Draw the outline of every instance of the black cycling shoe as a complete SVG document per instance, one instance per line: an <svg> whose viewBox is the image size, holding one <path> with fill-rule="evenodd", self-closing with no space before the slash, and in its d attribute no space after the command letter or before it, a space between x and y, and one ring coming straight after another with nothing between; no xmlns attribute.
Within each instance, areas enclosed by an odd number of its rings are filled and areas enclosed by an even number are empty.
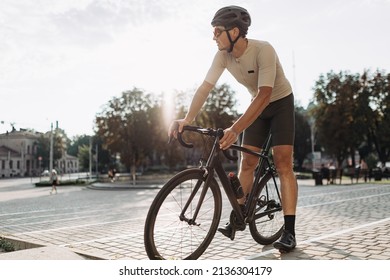
<svg viewBox="0 0 390 280"><path fill-rule="evenodd" d="M234 229L229 222L227 223L226 223L225 227L218 228L218 231L222 233L225 236L231 239L232 240L234 240L236 231L238 230L242 231L245 230L245 225L241 226L236 226ZM242 213L244 211L245 207L245 205L239 205L241 209ZM233 211L231 215L234 214Z"/></svg>
<svg viewBox="0 0 390 280"><path fill-rule="evenodd" d="M222 233L225 236L231 239L232 240L234 240L235 236L235 234L236 230L234 229L233 228L230 223L227 223L225 226L225 227L218 228L218 231Z"/></svg>
<svg viewBox="0 0 390 280"><path fill-rule="evenodd" d="M296 240L294 235L293 235L289 232L285 230L284 229L281 238L277 241L273 243L274 248L278 249L281 253L286 253L292 251L296 246Z"/></svg>

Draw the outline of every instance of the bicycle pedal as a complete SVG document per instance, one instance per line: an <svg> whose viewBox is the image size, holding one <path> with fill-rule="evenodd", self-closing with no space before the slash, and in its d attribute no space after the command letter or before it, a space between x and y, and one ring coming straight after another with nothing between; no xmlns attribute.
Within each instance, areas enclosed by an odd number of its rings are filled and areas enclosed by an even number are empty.
<svg viewBox="0 0 390 280"><path fill-rule="evenodd" d="M226 224L226 226L222 228L218 228L219 233L220 232L225 236L231 239L232 240L234 240L235 236L236 229L231 226L230 224Z"/></svg>
<svg viewBox="0 0 390 280"><path fill-rule="evenodd" d="M279 251L281 254L285 254L289 253L293 251L293 249L280 248Z"/></svg>

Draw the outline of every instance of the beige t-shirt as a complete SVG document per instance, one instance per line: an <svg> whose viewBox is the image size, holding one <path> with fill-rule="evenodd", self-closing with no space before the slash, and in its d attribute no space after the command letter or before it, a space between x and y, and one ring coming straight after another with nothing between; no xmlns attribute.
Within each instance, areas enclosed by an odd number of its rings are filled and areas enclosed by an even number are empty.
<svg viewBox="0 0 390 280"><path fill-rule="evenodd" d="M225 51L218 51L215 56L212 64L206 76L205 81L214 85L215 85L225 69L226 69L234 76L237 81L246 87L253 97L257 95L259 86L268 86L273 88L271 99L272 102L287 96L292 93L292 88L284 73L278 57L274 49L270 43L263 41L248 39L248 45L243 55L239 58L235 58L229 53Z"/></svg>

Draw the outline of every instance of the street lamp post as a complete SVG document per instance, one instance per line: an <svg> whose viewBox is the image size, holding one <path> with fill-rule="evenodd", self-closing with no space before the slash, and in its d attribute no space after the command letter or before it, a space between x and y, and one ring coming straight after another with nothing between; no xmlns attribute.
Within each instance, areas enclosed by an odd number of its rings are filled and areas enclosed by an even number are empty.
<svg viewBox="0 0 390 280"><path fill-rule="evenodd" d="M311 133L311 143L312 161L312 170L316 169L315 168L315 151L314 147L315 147L314 143L315 137L315 122L313 118L311 116L309 120L309 121Z"/></svg>
<svg viewBox="0 0 390 280"><path fill-rule="evenodd" d="M89 148L89 178L92 179L92 137L90 137Z"/></svg>
<svg viewBox="0 0 390 280"><path fill-rule="evenodd" d="M50 156L49 165L49 169L50 175L53 169L53 123L51 123L51 127L50 140Z"/></svg>

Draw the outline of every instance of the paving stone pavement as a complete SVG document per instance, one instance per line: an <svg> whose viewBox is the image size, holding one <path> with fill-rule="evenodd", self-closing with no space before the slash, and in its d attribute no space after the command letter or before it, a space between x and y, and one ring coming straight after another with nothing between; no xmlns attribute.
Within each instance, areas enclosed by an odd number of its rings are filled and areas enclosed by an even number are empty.
<svg viewBox="0 0 390 280"><path fill-rule="evenodd" d="M273 260L390 260L390 184L366 184L315 186L311 180L300 181L296 231L298 245L294 251L287 254L281 254L271 246L258 245L252 238L248 229L243 232L237 232L236 239L232 241L218 233L206 251L200 259L209 260L236 259ZM60 248L66 248L89 259L130 260L147 260L144 248L143 237L143 230L144 216L137 219L118 219L94 224L90 223L86 226L69 223L54 230L47 229L43 223L39 226L7 229L8 233L6 237L10 240L18 241L26 247L47 246L56 246ZM225 202L221 224L227 222L230 211L229 206ZM6 253L0 255L6 260ZM107 188L109 184L99 186ZM21 249L21 259L23 253Z"/></svg>

